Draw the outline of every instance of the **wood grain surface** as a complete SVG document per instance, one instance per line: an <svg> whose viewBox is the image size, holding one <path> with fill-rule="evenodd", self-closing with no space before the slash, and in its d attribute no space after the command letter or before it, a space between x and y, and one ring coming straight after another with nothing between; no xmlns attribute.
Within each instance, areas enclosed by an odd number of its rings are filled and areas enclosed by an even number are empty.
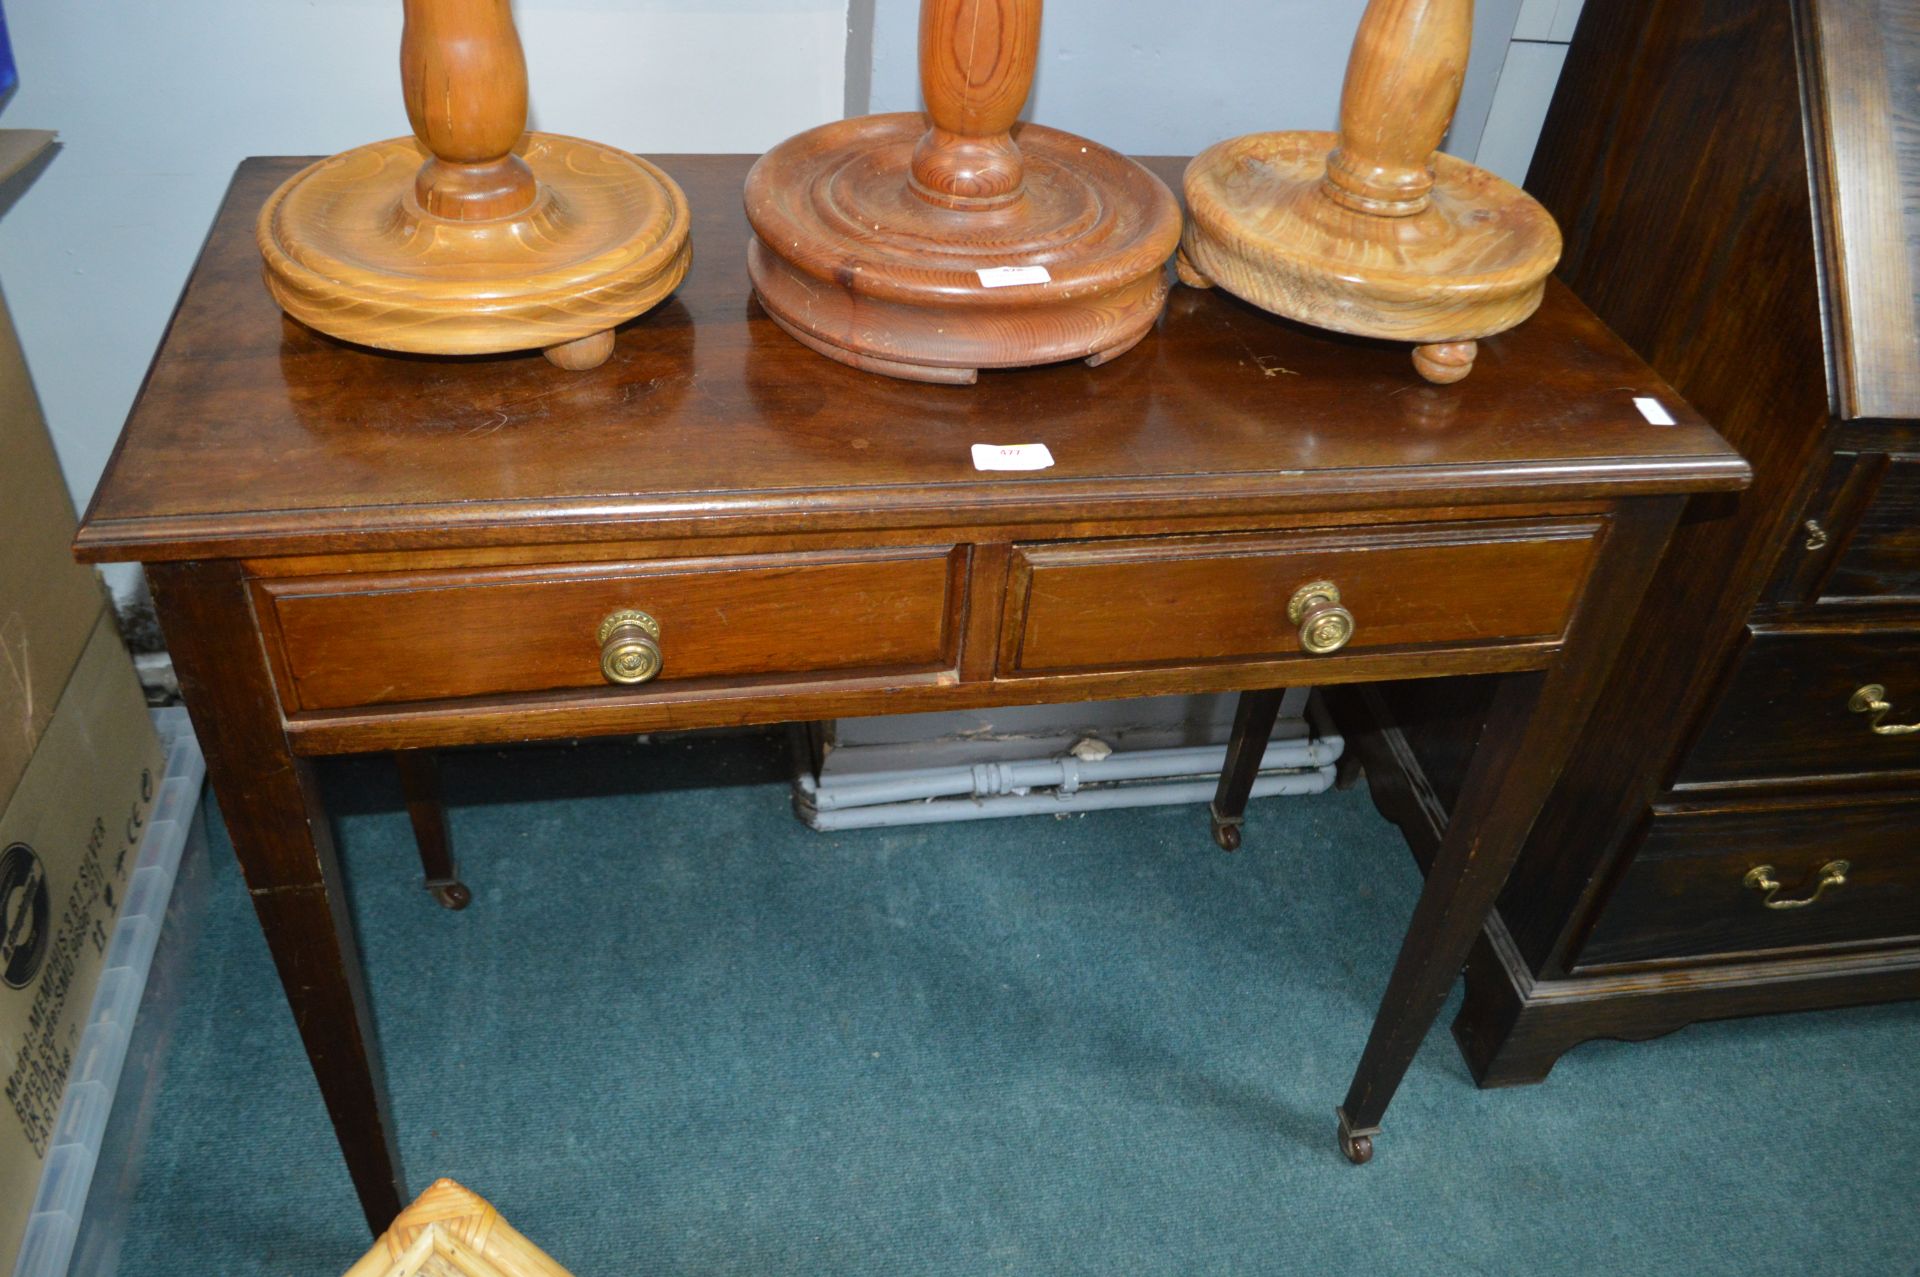
<svg viewBox="0 0 1920 1277"><path fill-rule="evenodd" d="M1415 366L1430 382L1451 383L1467 377L1477 356L1476 340L1515 327L1537 310L1562 244L1555 222L1537 203L1509 182L1437 151L1458 101L1471 39L1471 0L1371 0L1357 34L1343 92L1340 133L1288 132L1250 134L1219 143L1195 158L1183 181L1190 216L1181 249L1182 279L1197 286L1218 285L1267 310L1338 332L1418 342Z"/></svg>
<svg viewBox="0 0 1920 1277"><path fill-rule="evenodd" d="M929 124L914 150L909 168L913 193L943 207L982 209L1003 206L1019 197L1026 176L1021 151L1010 135L1030 92L1038 55L1042 7L1038 0L922 0L919 36L920 81Z"/></svg>

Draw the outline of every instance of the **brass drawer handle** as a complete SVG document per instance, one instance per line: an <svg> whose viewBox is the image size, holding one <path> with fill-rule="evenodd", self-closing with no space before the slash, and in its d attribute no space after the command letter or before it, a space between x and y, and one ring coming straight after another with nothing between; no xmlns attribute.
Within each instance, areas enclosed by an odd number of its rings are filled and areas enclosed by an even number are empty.
<svg viewBox="0 0 1920 1277"><path fill-rule="evenodd" d="M1808 907L1817 902L1829 887L1837 888L1846 885L1851 866L1847 860L1834 860L1820 867L1818 880L1811 895L1796 899L1775 899L1783 884L1773 877L1774 868L1770 865L1758 865L1749 870L1743 880L1743 886L1765 892L1764 907L1771 910L1784 910Z"/></svg>
<svg viewBox="0 0 1920 1277"><path fill-rule="evenodd" d="M1869 684L1858 689L1849 700L1848 707L1851 712L1871 714L1870 729L1874 734L1884 736L1903 736L1920 732L1920 723L1910 724L1885 724L1881 721L1891 712L1892 706L1886 699L1886 688L1878 684Z"/></svg>
<svg viewBox="0 0 1920 1277"><path fill-rule="evenodd" d="M1299 640L1304 650L1315 655L1331 654L1346 646L1354 634L1355 622L1350 611L1340 605L1340 590L1331 581L1318 581L1300 587L1293 595L1288 606L1288 619L1299 627Z"/></svg>
<svg viewBox="0 0 1920 1277"><path fill-rule="evenodd" d="M606 617L598 629L598 637L601 644L601 671L608 682L625 685L643 684L655 678L661 671L664 657L659 643L660 625L650 614L636 610L620 610Z"/></svg>

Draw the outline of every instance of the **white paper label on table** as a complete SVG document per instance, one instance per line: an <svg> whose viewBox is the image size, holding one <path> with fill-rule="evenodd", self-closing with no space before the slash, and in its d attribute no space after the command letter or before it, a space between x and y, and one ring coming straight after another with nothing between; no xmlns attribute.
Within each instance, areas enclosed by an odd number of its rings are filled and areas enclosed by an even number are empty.
<svg viewBox="0 0 1920 1277"><path fill-rule="evenodd" d="M1006 266L979 269L975 272L984 288L996 288L1016 286L1046 284L1051 282L1051 274L1044 265Z"/></svg>
<svg viewBox="0 0 1920 1277"><path fill-rule="evenodd" d="M1045 444L999 445L976 443L971 448L974 467L980 471L1031 471L1049 468L1054 465L1054 459Z"/></svg>
<svg viewBox="0 0 1920 1277"><path fill-rule="evenodd" d="M1650 397L1634 397L1634 404L1648 423L1659 426L1671 426L1676 424L1676 420L1658 398Z"/></svg>

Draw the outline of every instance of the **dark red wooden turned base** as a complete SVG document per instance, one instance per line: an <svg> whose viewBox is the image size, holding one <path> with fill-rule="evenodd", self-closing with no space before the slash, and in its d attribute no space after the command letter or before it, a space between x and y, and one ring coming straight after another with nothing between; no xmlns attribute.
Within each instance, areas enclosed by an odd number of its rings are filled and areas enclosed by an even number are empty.
<svg viewBox="0 0 1920 1277"><path fill-rule="evenodd" d="M748 176L749 272L760 303L782 328L819 353L870 372L922 381L969 385L981 370L1085 359L1096 366L1124 354L1142 339L1159 315L1169 289L1165 266L1178 244L1181 217L1176 200L1159 179L1123 155L1073 135L1031 124L1013 131L1026 172L1019 195L994 207L944 207L911 190L910 157L928 128L926 116L906 112L846 120L801 134L766 153ZM1045 266L1048 281L987 288L977 272L1005 266Z"/></svg>

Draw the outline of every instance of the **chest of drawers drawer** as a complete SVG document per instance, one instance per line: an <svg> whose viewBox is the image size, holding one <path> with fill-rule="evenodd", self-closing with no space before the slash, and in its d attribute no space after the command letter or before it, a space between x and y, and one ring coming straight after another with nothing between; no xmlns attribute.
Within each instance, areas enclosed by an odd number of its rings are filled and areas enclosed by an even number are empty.
<svg viewBox="0 0 1920 1277"><path fill-rule="evenodd" d="M964 546L543 568L486 569L260 581L255 586L256 613L289 710L316 710L572 689L608 689L620 667L619 644L629 639L656 652L653 676L663 685L710 679L796 680L950 668L956 659L969 556Z"/></svg>
<svg viewBox="0 0 1920 1277"><path fill-rule="evenodd" d="M1602 525L1596 520L1568 519L1254 535L1026 545L1015 547L998 668L1004 677L1251 661L1272 658L1552 641L1562 636L1591 565ZM1349 619L1326 618L1336 605Z"/></svg>
<svg viewBox="0 0 1920 1277"><path fill-rule="evenodd" d="M1829 605L1920 604L1920 455L1897 452L1857 452L1837 451L1820 486L1780 560L1767 596L1774 602Z"/></svg>
<svg viewBox="0 0 1920 1277"><path fill-rule="evenodd" d="M1726 687L1679 773L1679 785L1729 784L1920 770L1920 731L1902 732L1900 727L1920 722L1920 627L1909 628L1756 630L1749 635ZM1862 695L1878 686L1878 696Z"/></svg>
<svg viewBox="0 0 1920 1277"><path fill-rule="evenodd" d="M1723 957L1920 938L1920 802L1908 797L1882 795L1802 806L1760 806L1745 810L1664 811L1654 814L1638 851L1599 914L1577 960L1579 969L1690 958Z"/></svg>

